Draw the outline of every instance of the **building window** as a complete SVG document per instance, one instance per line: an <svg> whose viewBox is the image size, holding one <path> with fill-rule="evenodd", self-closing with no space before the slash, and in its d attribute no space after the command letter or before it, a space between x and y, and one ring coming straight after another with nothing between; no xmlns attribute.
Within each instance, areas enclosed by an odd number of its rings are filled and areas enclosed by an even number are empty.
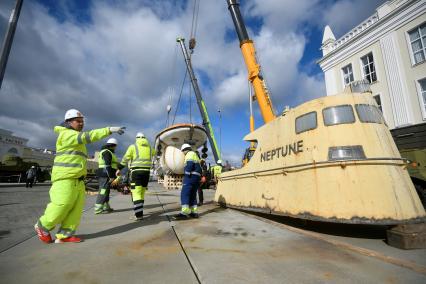
<svg viewBox="0 0 426 284"><path fill-rule="evenodd" d="M422 79L418 81L420 89L421 96L423 105L423 110L426 110L426 78L425 78L423 79Z"/></svg>
<svg viewBox="0 0 426 284"><path fill-rule="evenodd" d="M344 83L345 86L354 81L353 71L352 69L352 65L350 64L342 68L342 71Z"/></svg>
<svg viewBox="0 0 426 284"><path fill-rule="evenodd" d="M415 64L425 61L426 56L426 23L424 23L408 33L413 55L414 63Z"/></svg>
<svg viewBox="0 0 426 284"><path fill-rule="evenodd" d="M374 64L373 55L374 54L370 53L365 56L361 58L362 68L363 74L365 79L366 79L371 83L376 82L377 80L376 72Z"/></svg>
<svg viewBox="0 0 426 284"><path fill-rule="evenodd" d="M383 113L381 101L380 95L378 94L379 95L374 95L373 97L377 104L379 110Z"/></svg>

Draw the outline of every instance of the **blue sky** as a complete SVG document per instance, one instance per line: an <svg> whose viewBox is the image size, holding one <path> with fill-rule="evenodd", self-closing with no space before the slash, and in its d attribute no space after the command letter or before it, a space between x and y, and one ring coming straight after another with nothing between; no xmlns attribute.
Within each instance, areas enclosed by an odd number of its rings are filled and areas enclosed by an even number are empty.
<svg viewBox="0 0 426 284"><path fill-rule="evenodd" d="M175 42L177 36L189 37L192 17L193 1L165 0L152 1L112 0L99 1L25 0L0 95L0 128L11 130L17 135L31 139L29 145L44 148L53 148L56 139L51 127L60 123L67 108L77 108L87 116L86 129L115 125L127 126L128 132L119 138L119 155L132 142L137 131L143 130L152 141L166 123L166 108L170 98L174 113L185 70L183 58ZM293 107L305 101L326 95L321 68L315 63L321 56L320 48L324 26L329 23L337 38L375 12L375 8L384 2L379 0L297 0L241 0L241 9L250 36L254 41L275 109L280 113L286 105ZM218 141L220 140L224 159L238 165L247 143L241 140L249 132L247 74L239 48L239 44L225 1L200 0L200 7L197 30L197 45L193 58L193 63ZM189 82L187 79L175 122L187 122L189 118ZM0 2L0 34L3 38L7 20L15 1L6 0ZM192 103L192 120L196 123L202 122L193 96ZM257 128L263 124L255 103ZM93 151L102 145L98 143L88 148Z"/></svg>

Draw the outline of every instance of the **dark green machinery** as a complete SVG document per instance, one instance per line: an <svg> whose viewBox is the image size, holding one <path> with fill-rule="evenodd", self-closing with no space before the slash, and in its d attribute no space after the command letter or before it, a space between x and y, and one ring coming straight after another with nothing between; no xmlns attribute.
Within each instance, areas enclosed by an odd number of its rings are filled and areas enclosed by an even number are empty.
<svg viewBox="0 0 426 284"><path fill-rule="evenodd" d="M407 166L408 171L423 204L426 208L426 123L423 123L394 129L391 132L400 153L402 157L407 159L409 162Z"/></svg>
<svg viewBox="0 0 426 284"><path fill-rule="evenodd" d="M22 160L22 158L16 156L10 155L5 155L0 163L0 182L12 182L25 181L26 176L26 172L31 166L35 166L37 173L37 182L43 182L50 179L50 167L40 167L38 163L34 162L26 162Z"/></svg>

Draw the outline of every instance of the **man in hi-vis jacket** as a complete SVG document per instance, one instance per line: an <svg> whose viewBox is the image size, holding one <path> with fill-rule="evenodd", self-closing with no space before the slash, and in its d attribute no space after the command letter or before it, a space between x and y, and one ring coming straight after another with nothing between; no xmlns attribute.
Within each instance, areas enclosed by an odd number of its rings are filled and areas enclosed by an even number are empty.
<svg viewBox="0 0 426 284"><path fill-rule="evenodd" d="M181 150L185 156L184 162L185 161L183 182L181 194L181 212L173 217L177 220L183 220L191 218L189 217L197 218L199 217L198 212L196 196L199 185L200 187L200 182L202 170L200 163L200 160L196 152L192 150L191 146L186 143L182 145Z"/></svg>
<svg viewBox="0 0 426 284"><path fill-rule="evenodd" d="M130 170L130 181L132 198L134 210L134 215L130 218L135 221L139 221L143 220L144 198L148 185L154 152L145 136L141 131L136 134L136 139L135 144L130 145L127 150L121 161L122 166L127 166Z"/></svg>
<svg viewBox="0 0 426 284"><path fill-rule="evenodd" d="M85 145L97 141L114 133L123 134L125 127L108 127L82 132L84 125L84 117L81 112L75 109L70 109L65 114L65 121L60 125L55 127L54 130L58 135L56 143L56 155L52 170L52 185L49 193L51 202L46 207L44 215L40 217L34 227L39 238L42 242L51 243L52 239L49 232L54 229L56 225L60 225L59 229L56 235L55 243L70 243L81 242L82 240L74 235L79 225L84 205L85 195L85 186L84 181L87 171L87 150Z"/></svg>

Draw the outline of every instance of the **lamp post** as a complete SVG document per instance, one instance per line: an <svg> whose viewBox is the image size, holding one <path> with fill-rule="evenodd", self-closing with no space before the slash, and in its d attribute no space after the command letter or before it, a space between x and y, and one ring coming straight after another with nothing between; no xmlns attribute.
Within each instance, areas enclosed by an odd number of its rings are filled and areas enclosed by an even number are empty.
<svg viewBox="0 0 426 284"><path fill-rule="evenodd" d="M16 3L15 7L12 11L9 21L9 23L3 43L1 51L0 60L0 90L1 88L3 79L8 59L15 32L17 26L17 22L19 17L23 1L24 0L17 0Z"/></svg>
<svg viewBox="0 0 426 284"><path fill-rule="evenodd" d="M221 134L221 110L219 106L218 110L219 116L219 145L220 151L222 154L222 150L221 145L222 145L221 140L222 135Z"/></svg>

